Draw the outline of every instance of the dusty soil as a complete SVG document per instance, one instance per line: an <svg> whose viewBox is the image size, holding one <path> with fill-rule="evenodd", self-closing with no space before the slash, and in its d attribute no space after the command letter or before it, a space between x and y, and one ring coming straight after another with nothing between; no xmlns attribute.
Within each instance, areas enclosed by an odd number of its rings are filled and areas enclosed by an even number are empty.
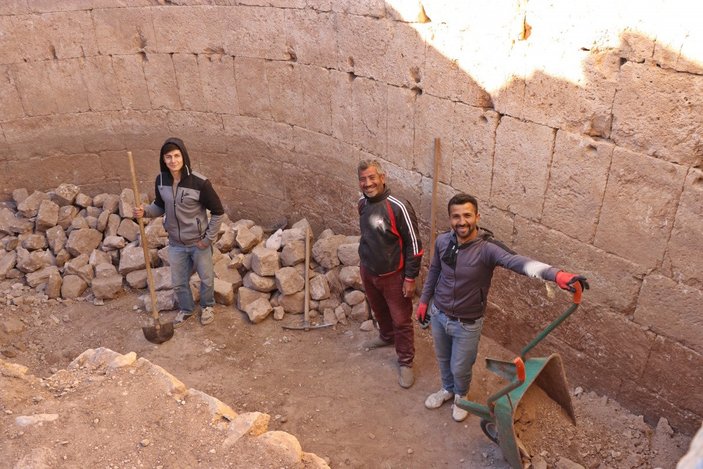
<svg viewBox="0 0 703 469"><path fill-rule="evenodd" d="M27 366L32 374L60 382L61 370L86 349L105 347L122 354L133 352L168 371L188 386L221 400L237 412L259 411L270 415L269 430L282 430L297 437L304 451L323 457L332 467L379 468L508 468L499 447L484 436L474 415L461 424L452 421L450 404L432 412L422 406L426 396L440 387L429 330L416 329L416 384L408 390L398 387L395 354L391 348L364 351L360 344L375 333L360 331L358 323L305 331L284 330L282 324L298 324L302 316L286 316L283 321L266 320L254 326L244 314L231 307L216 306L216 323L204 327L192 319L167 342L157 346L145 340L140 326L149 324L149 316L136 310L137 294L129 293L100 306L88 301L57 302L44 300L0 309L0 351L4 360ZM119 386L103 400L85 397L76 411L95 418L96 425L76 425L63 429L64 438L33 427L18 429L14 418L40 408L47 390L25 389L0 375L1 449L5 454L29 454L32 449L64 446L69 461L45 467L81 467L87 460L97 467L229 467L237 461L216 449L212 426L178 414L178 404L140 406L139 413L144 421L116 424L98 430L100 421L109 420L110 410L135 400L148 400L149 395L128 396L119 392ZM525 397L525 406L517 411L521 436L535 463L545 462L551 467L564 457L590 468L672 467L686 450L689 439L678 434L663 435L606 398L583 391L573 398L578 424L574 426L536 392ZM469 398L481 403L504 383L484 369L482 358L489 356L506 360L513 359L511 353L484 337ZM165 442L168 449L152 459L131 457L129 452L140 451L146 438L148 445ZM172 425L183 418L189 430L180 439L173 436ZM0 464L6 467L20 467L17 459ZM174 312L163 312L164 320L172 319ZM7 292L11 284L5 283L0 290Z"/></svg>

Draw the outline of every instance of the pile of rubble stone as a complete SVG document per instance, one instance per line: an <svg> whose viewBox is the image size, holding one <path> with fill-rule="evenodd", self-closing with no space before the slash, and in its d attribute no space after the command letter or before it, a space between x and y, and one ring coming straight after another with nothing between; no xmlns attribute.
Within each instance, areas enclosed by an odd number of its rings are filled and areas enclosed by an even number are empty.
<svg viewBox="0 0 703 469"><path fill-rule="evenodd" d="M137 223L131 218L134 196L132 189L124 189L120 195L104 193L91 197L82 193L77 185L62 184L53 191L28 193L26 189L14 189L11 200L0 204L0 279L16 280L15 285L30 288L50 299L62 300L88 298L97 303L114 298L128 289L145 289L147 285L146 266ZM230 221L226 216L213 249L214 253L216 302L225 305L235 304L256 324L272 314L278 320L286 314L304 313L305 237L310 225L304 219L287 228L282 228L269 235L252 220ZM309 276L310 318L333 324L351 319L363 321L370 317L359 275L358 237L335 234L330 230L324 230L313 244ZM172 286L163 217L145 220L145 232L159 311L178 308ZM198 276L191 278L191 287L196 298L198 294ZM151 309L149 295L140 297L146 311ZM10 296L7 300L11 305L14 299Z"/></svg>

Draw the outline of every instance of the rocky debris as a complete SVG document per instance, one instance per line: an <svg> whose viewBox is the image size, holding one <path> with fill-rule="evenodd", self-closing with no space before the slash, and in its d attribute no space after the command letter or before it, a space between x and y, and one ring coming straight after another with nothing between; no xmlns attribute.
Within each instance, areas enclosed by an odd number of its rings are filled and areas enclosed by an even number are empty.
<svg viewBox="0 0 703 469"><path fill-rule="evenodd" d="M614 467L626 469L675 467L677 460L683 455L688 437L672 430L665 419L661 419L655 431L645 423L643 417L630 414L617 403L603 396L577 388L572 396L576 417L576 426L563 409L538 386L534 384L527 389L514 414L514 428L525 463L536 469L550 467L562 469L579 469L595 467ZM588 413L583 409L592 409ZM617 419L618 425L612 423Z"/></svg>
<svg viewBox="0 0 703 469"><path fill-rule="evenodd" d="M183 467L299 467L323 469L329 467L326 461L314 454L303 451L297 438L286 432L269 429L270 415L254 411L238 413L225 403L199 390L187 387L177 378L158 366L132 352L122 355L105 348L86 350L63 370L59 370L44 380L29 374L26 367L0 360L0 395L4 396L1 413L3 437L0 441L0 452L9 467L130 467L134 466L163 467L164 454L181 463ZM115 428L134 430L133 438L109 438Z"/></svg>
<svg viewBox="0 0 703 469"><path fill-rule="evenodd" d="M73 184L62 184L52 191L28 193L25 188L13 191L13 200L0 208L0 280L9 279L29 287L44 298L62 301L81 298L99 302L115 298L127 289L146 289L146 266L137 223L129 216L134 205L134 193L127 188L118 195L103 193L90 198ZM289 228L281 227L266 238L264 229L251 220L230 221L226 219L213 246L216 303L235 306L247 314L254 324L273 314L279 321L286 314L301 314L304 310L304 285L305 237L309 224L304 218ZM333 324L351 319L363 321L369 318L359 272L358 237L336 234L327 229L312 246L310 280L311 317ZM147 241L159 310L176 309L177 303L171 282L167 248L168 240L163 225L163 217L144 220ZM142 309L150 312L151 306L149 295L141 295ZM194 274L190 288L198 295L199 278Z"/></svg>

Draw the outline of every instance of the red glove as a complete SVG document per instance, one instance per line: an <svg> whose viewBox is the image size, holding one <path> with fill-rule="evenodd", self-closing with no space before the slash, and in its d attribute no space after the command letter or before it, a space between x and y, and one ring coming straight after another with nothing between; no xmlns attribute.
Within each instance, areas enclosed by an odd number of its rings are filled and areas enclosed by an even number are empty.
<svg viewBox="0 0 703 469"><path fill-rule="evenodd" d="M418 320L418 321L423 322L425 321L426 314L428 305L425 303L419 303L417 309L416 316Z"/></svg>
<svg viewBox="0 0 703 469"><path fill-rule="evenodd" d="M573 293L577 291L573 285L575 282L579 282L583 290L588 290L590 287L585 276L570 273L563 271L559 271L556 275L555 281L559 287Z"/></svg>

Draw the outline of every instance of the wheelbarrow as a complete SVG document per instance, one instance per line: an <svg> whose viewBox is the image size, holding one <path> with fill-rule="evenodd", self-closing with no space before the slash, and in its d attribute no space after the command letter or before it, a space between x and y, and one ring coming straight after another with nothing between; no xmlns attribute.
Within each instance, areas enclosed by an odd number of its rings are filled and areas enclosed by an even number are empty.
<svg viewBox="0 0 703 469"><path fill-rule="evenodd" d="M576 290L573 296L573 302L560 316L543 330L527 345L521 350L520 355L511 362L487 358L486 367L510 383L490 396L485 405L463 399L456 401L457 406L481 418L480 426L487 437L499 445L506 460L514 469L522 469L523 467L518 441L514 428L514 414L521 400L530 386L537 385L553 400L561 406L575 425L575 416L561 357L557 353L544 357L526 359L526 354L575 311L581 303L582 287L578 281L574 285Z"/></svg>

